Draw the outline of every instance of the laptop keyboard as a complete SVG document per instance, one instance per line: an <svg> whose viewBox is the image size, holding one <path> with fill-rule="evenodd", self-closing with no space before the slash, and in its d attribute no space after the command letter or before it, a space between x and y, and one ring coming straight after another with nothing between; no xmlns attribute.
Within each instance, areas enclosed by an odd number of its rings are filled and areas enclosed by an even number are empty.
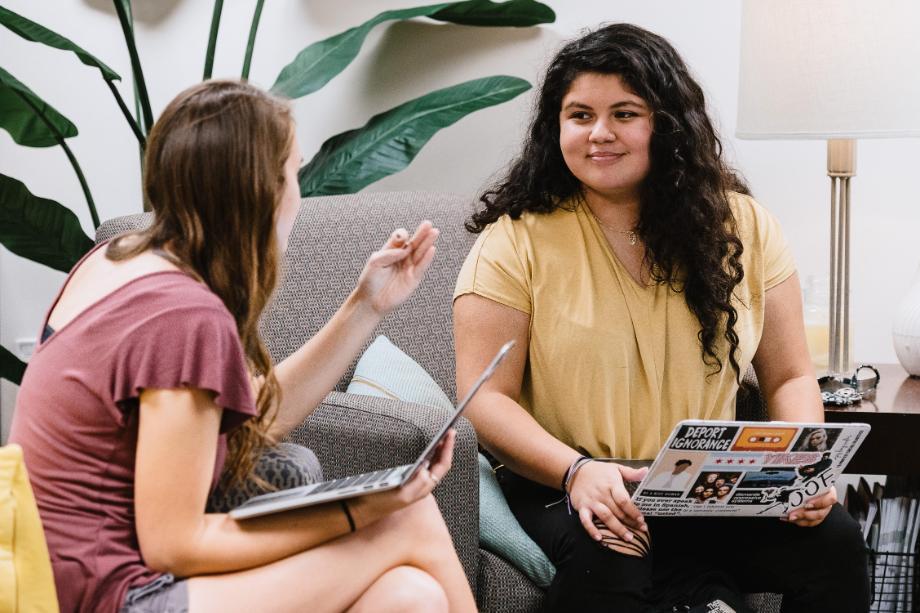
<svg viewBox="0 0 920 613"><path fill-rule="evenodd" d="M399 466L361 474L323 482L317 485L316 488L310 491L311 495L335 490L361 486L367 488L383 481L398 471L404 470L406 466Z"/></svg>
<svg viewBox="0 0 920 613"><path fill-rule="evenodd" d="M403 472L409 469L412 465L404 465L337 479L298 487L261 495L245 503L261 504L287 498L298 498L308 494L315 494L354 487L361 487L369 489L374 485L382 482L392 476L397 474L401 477Z"/></svg>

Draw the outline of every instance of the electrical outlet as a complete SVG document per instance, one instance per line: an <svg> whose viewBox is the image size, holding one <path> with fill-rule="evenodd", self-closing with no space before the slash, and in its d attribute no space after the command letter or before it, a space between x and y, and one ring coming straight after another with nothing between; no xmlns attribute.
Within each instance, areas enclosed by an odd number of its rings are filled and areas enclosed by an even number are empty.
<svg viewBox="0 0 920 613"><path fill-rule="evenodd" d="M27 361L32 355L35 349L38 340L34 337L25 337L23 338L19 338L15 340L15 345L20 358Z"/></svg>

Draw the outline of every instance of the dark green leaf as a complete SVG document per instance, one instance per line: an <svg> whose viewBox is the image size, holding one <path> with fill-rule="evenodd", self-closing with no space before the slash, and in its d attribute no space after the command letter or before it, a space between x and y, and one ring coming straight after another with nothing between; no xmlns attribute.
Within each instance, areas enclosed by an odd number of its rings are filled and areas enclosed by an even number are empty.
<svg viewBox="0 0 920 613"><path fill-rule="evenodd" d="M70 210L54 201L33 195L24 184L13 178L0 174L0 242L13 253L55 269L66 272L93 246L93 241L83 231L75 214Z"/></svg>
<svg viewBox="0 0 920 613"><path fill-rule="evenodd" d="M302 196L311 196L354 193L373 182L403 169L412 161L419 151L437 131L454 123L469 113L510 100L531 87L524 79L505 76L495 76L475 80L432 92L373 117L362 127L335 136L326 141L313 159L301 169L299 176Z"/></svg>
<svg viewBox="0 0 920 613"><path fill-rule="evenodd" d="M8 131L16 142L22 145L36 147L47 147L57 145L58 139L53 131L39 117L39 111L54 126L63 138L75 137L78 133L76 126L35 94L26 86L0 67L0 127Z"/></svg>
<svg viewBox="0 0 920 613"><path fill-rule="evenodd" d="M525 26L554 21L555 15L550 8L533 0L510 0L500 3L495 3L488 0L468 0L460 2L451 2L411 8L385 11L364 23L339 34L313 44L302 50L292 62L283 68L271 90L276 93L293 99L307 95L319 89L346 68L357 55L370 31L378 25L387 21L425 17L467 25L488 26Z"/></svg>
<svg viewBox="0 0 920 613"><path fill-rule="evenodd" d="M27 40L44 44L57 49L73 52L83 64L100 69L104 79L109 81L122 79L117 73L92 55L68 39L54 32L39 24L0 6L0 24Z"/></svg>
<svg viewBox="0 0 920 613"><path fill-rule="evenodd" d="M434 5L407 9L385 11L364 23L329 38L310 45L301 51L292 62L283 68L271 90L292 99L304 96L319 89L340 72L356 57L369 32L377 25L386 21L424 16L445 8L450 3L442 3Z"/></svg>
<svg viewBox="0 0 920 613"><path fill-rule="evenodd" d="M429 16L433 19L464 25L493 27L498 26L525 27L554 22L556 17L554 11L548 6L534 0L512 0L498 3L487 0L472 0L465 2L457 2Z"/></svg>
<svg viewBox="0 0 920 613"><path fill-rule="evenodd" d="M21 360L4 347L0 346L0 378L4 378L18 385L21 381L26 368L26 363Z"/></svg>
<svg viewBox="0 0 920 613"><path fill-rule="evenodd" d="M143 115L145 130L149 134L154 122L146 85L134 34L134 26L130 0L115 0L114 5L122 30L132 67L132 72L136 96L139 100Z"/></svg>

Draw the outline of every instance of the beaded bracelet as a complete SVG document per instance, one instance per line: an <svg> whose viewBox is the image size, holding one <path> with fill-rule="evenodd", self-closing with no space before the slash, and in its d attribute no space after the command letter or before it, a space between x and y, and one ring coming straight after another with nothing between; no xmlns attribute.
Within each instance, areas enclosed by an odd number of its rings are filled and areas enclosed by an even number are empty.
<svg viewBox="0 0 920 613"><path fill-rule="evenodd" d="M586 464L593 461L593 458L582 456L574 462L567 473L566 478L563 483L563 491L568 494L570 485L574 479L578 471Z"/></svg>
<svg viewBox="0 0 920 613"><path fill-rule="evenodd" d="M545 506L546 509L565 501L570 515L572 514L572 509L569 494L569 487L577 472L586 464L594 460L586 456L580 456L574 460L565 473L562 480L561 487L564 494L562 498Z"/></svg>

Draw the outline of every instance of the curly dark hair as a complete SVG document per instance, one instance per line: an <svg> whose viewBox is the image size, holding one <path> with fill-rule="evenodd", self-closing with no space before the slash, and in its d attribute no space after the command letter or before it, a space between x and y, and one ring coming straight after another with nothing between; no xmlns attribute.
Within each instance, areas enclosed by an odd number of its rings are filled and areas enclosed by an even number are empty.
<svg viewBox="0 0 920 613"><path fill-rule="evenodd" d="M740 259L743 248L728 200L728 191L750 193L743 180L722 161L722 145L707 114L704 93L668 40L631 24L609 24L566 44L553 59L543 81L522 152L503 177L479 198L484 206L465 225L470 232L478 233L505 214L516 220L525 211L548 213L584 197L584 187L565 164L560 147L560 114L562 101L574 80L583 73L617 74L628 88L646 101L652 111L653 129L649 147L650 169L639 188L641 208L636 230L646 245L646 265L656 283L667 283L673 291L684 292L686 303L699 322L703 362L719 373L724 365L716 348L722 336L729 344L729 360L739 381L737 313L730 300L744 273Z"/></svg>

